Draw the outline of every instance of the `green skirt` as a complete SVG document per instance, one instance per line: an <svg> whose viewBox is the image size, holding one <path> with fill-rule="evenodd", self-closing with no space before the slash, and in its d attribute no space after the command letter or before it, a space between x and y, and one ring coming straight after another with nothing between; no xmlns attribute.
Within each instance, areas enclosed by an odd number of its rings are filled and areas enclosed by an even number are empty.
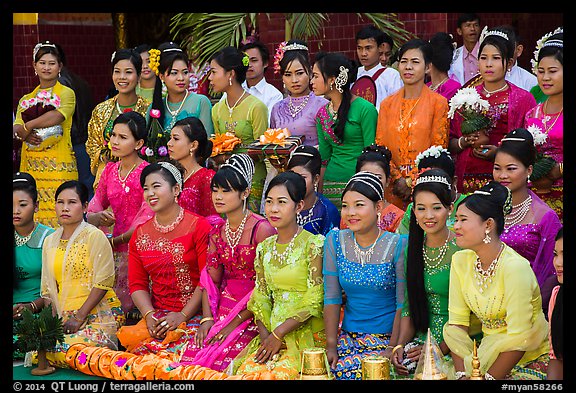
<svg viewBox="0 0 576 393"><path fill-rule="evenodd" d="M339 211L341 211L342 201L342 195L345 188L348 182L329 181L325 180L323 186L323 195L327 198L336 206Z"/></svg>

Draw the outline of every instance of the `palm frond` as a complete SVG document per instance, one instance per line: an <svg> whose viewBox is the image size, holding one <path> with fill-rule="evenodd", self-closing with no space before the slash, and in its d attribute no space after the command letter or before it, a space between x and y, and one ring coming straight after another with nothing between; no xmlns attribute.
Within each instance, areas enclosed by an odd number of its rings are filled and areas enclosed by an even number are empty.
<svg viewBox="0 0 576 393"><path fill-rule="evenodd" d="M362 20L364 17L368 19L378 28L386 32L394 41L394 49L398 49L404 42L416 37L414 34L404 29L404 23L399 20L396 13L357 13L358 17Z"/></svg>
<svg viewBox="0 0 576 393"><path fill-rule="evenodd" d="M286 17L292 30L290 33L291 37L306 41L310 38L320 36L320 30L328 19L327 14L319 13L295 13L287 15Z"/></svg>

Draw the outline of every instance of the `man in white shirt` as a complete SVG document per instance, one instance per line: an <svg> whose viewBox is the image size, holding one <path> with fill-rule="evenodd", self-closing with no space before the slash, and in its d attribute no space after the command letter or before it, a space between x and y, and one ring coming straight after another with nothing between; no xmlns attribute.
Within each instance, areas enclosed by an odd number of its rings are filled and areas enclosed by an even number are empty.
<svg viewBox="0 0 576 393"><path fill-rule="evenodd" d="M480 17L473 13L466 13L459 16L457 23L457 34L462 37L463 45L459 47L455 50L451 67L448 73L449 77L457 80L462 86L479 72L478 65L478 58L480 31Z"/></svg>
<svg viewBox="0 0 576 393"><path fill-rule="evenodd" d="M393 39L387 34L373 25L369 25L358 31L356 35L357 50L357 55L359 60L362 65L358 68L357 79L365 75L373 79L376 87L376 92L375 107L379 111L381 101L388 96L399 90L403 85L399 72L396 69L382 65L381 60L382 56L390 55L393 47ZM354 93L354 85L351 85L352 90Z"/></svg>
<svg viewBox="0 0 576 393"><path fill-rule="evenodd" d="M524 47L512 26L506 25L501 28L508 35L509 39L513 41L515 46L515 50L513 58L513 66L506 72L505 80L506 80L523 89L529 92L532 88L538 84L537 76L525 69L519 66L517 60L523 53Z"/></svg>

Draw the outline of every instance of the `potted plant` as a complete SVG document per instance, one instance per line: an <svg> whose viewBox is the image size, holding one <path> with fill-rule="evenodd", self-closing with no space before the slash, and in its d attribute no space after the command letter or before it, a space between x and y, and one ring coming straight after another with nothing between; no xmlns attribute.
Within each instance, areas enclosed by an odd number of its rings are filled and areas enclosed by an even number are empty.
<svg viewBox="0 0 576 393"><path fill-rule="evenodd" d="M31 374L39 376L53 373L56 368L49 366L46 356L47 351L53 349L57 343L64 341L64 337L61 317L52 314L52 305L45 307L36 315L26 308L22 313L22 319L16 328L16 333L18 337L17 345L22 352L37 351L38 362L38 366L31 370Z"/></svg>

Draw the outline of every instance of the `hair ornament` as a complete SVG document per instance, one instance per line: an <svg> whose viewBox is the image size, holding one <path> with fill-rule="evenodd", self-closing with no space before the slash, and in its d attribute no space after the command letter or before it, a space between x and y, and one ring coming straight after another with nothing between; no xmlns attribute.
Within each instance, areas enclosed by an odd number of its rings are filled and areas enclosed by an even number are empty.
<svg viewBox="0 0 576 393"><path fill-rule="evenodd" d="M280 62L284 56L285 48L288 42L284 41L278 45L278 46L275 53L274 58L273 66L275 75L280 73Z"/></svg>
<svg viewBox="0 0 576 393"><path fill-rule="evenodd" d="M509 40L508 35L504 32L497 30L492 30L488 31L487 25L486 27L485 25L480 35L479 42L482 43L484 39L488 36L499 36L507 40Z"/></svg>
<svg viewBox="0 0 576 393"><path fill-rule="evenodd" d="M421 160L425 158L430 157L438 158L440 157L442 153L446 153L450 159L451 157L449 151L441 146L442 145L434 145L420 153L419 153L415 159L415 165L418 166Z"/></svg>
<svg viewBox="0 0 576 393"><path fill-rule="evenodd" d="M150 56L150 60L148 63L148 68L150 68L157 76L159 72L158 68L160 65L160 56L161 52L157 49L152 48L147 52Z"/></svg>
<svg viewBox="0 0 576 393"><path fill-rule="evenodd" d="M17 179L13 179L13 183L18 182L28 182L28 180L27 179L19 178Z"/></svg>
<svg viewBox="0 0 576 393"><path fill-rule="evenodd" d="M448 180L443 176L435 175L425 175L425 174L420 176L416 178L415 186L418 186L419 184L428 183L440 183L445 184L448 188L450 191L452 188L452 186Z"/></svg>
<svg viewBox="0 0 576 393"><path fill-rule="evenodd" d="M226 167L230 167L238 173L245 179L250 189L255 169L254 163L250 156L244 153L238 153L232 155L225 163L220 166L220 168Z"/></svg>
<svg viewBox="0 0 576 393"><path fill-rule="evenodd" d="M49 42L51 41L44 41L46 42L41 42L36 44L33 50L33 60L35 60L37 54L40 48L45 47L51 47L57 49L56 45L52 43Z"/></svg>
<svg viewBox="0 0 576 393"><path fill-rule="evenodd" d="M341 65L339 68L339 73L334 83L337 90L341 93L343 93L343 89L342 87L347 83L348 79L348 73L349 69Z"/></svg>
<svg viewBox="0 0 576 393"><path fill-rule="evenodd" d="M178 184L179 184L182 190L183 187L182 175L181 173L172 163L164 161L160 161L162 162L159 162L159 165L170 172Z"/></svg>
<svg viewBox="0 0 576 393"><path fill-rule="evenodd" d="M544 132L543 132L541 128L535 124L530 124L526 129L532 134L534 142L534 145L537 146L541 145L545 143L549 135Z"/></svg>
<svg viewBox="0 0 576 393"><path fill-rule="evenodd" d="M110 60L112 64L114 61L114 59L116 55L116 51L114 51L111 56L111 60Z"/></svg>
<svg viewBox="0 0 576 393"><path fill-rule="evenodd" d="M534 52L534 57L535 58L531 59L532 70L534 74L537 74L538 59L540 50L545 46L553 46L563 48L563 40L556 39L552 40L549 40L550 37L556 34L563 33L563 27L559 27L552 32L547 33L539 39L536 43L536 47ZM550 41L550 43L547 42Z"/></svg>
<svg viewBox="0 0 576 393"><path fill-rule="evenodd" d="M377 176L370 172L364 171L360 171L353 175L347 183L346 187L353 182L360 182L365 184L372 188L376 192L380 198L380 200L384 200L384 190L382 184L380 180Z"/></svg>
<svg viewBox="0 0 576 393"><path fill-rule="evenodd" d="M242 62L243 66L246 66L246 68L249 64L249 57L247 53L243 52L241 53L243 53Z"/></svg>

